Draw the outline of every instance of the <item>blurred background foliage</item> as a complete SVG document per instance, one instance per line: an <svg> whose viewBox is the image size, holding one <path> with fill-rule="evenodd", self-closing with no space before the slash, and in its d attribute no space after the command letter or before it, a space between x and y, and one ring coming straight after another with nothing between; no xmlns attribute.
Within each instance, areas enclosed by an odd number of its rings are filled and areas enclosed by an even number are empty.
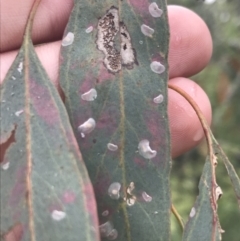
<svg viewBox="0 0 240 241"><path fill-rule="evenodd" d="M211 32L213 40L213 55L210 63L202 72L197 75L192 77L207 93L211 101L213 113L212 130L215 136L234 166L240 177L240 75L240 0L207 0L203 1L199 0L168 0L168 4L173 4L187 7L191 9L204 19ZM171 178L172 192L172 196L173 202L178 211L186 222L192 206L198 193L198 183L206 156L207 148L204 141L195 149L178 158L173 163ZM240 241L240 213L235 196L224 166L219 162L217 169L217 180L223 191L223 196L218 203L218 211L222 227L225 231L223 238L224 241ZM181 230L174 217L172 217L172 241L180 240Z"/></svg>

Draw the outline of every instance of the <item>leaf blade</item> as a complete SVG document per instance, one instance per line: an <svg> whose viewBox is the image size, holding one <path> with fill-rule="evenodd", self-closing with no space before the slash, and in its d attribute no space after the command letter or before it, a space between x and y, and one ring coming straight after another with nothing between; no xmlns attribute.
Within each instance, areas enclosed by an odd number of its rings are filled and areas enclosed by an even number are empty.
<svg viewBox="0 0 240 241"><path fill-rule="evenodd" d="M215 206L214 201L212 195L212 167L208 157L204 166L200 182L199 183L199 195L196 200L194 205L190 213L189 218L185 226L182 238L182 240L187 241L197 241L212 240L221 241L221 231L219 222L216 210L213 209L213 206Z"/></svg>
<svg viewBox="0 0 240 241"><path fill-rule="evenodd" d="M96 215L96 208L94 196L91 184L69 122L67 114L56 89L50 81L37 56L28 34L16 58L1 87L1 112L6 114L2 115L1 126L1 140L5 141L14 128L15 139L5 154L1 170L1 233L5 233L16 226L21 228L21 234L19 240L69 240L98 240L98 221ZM7 233L4 238L8 238L11 233Z"/></svg>
<svg viewBox="0 0 240 241"><path fill-rule="evenodd" d="M64 42L71 32L74 37L73 42L69 41L69 46L62 46L61 54L60 83L66 97L66 104L73 128L84 157L94 187L98 205L99 218L101 224L111 223L111 229L116 229L118 233L118 240L169 240L170 234L169 219L171 205L169 187L170 157L169 142L169 133L166 107L167 93L166 89L167 71L159 75L151 70L151 63L155 61L164 65L167 70L168 30L166 15L165 1L157 1L158 5L163 9L165 13L162 18L153 18L148 9L150 2L146 1L139 3L135 1L122 2L116 1L96 1L94 3L77 0L64 35ZM122 35L130 35L132 46L136 51L137 60L133 67L123 67L121 71L114 72L105 60L101 46L97 46L99 19L103 19L110 13L114 15L117 11L119 15L120 30L123 22L127 29ZM149 139L151 148L156 151L157 158L149 160L135 152L143 139ZM155 34L153 38L144 35L141 31L141 24L148 21L155 30ZM119 200L111 200L108 194L111 184L121 187ZM89 102L80 97L93 89L97 92L97 99ZM115 40L115 45L120 48L125 46L116 39L121 39L121 32ZM156 103L152 100L159 95L164 98L163 103ZM108 143L118 147L116 151L108 150ZM91 126L92 131L88 133L84 132L86 126ZM90 33L85 31L90 27L94 30ZM152 196L152 202L144 201L144 198L150 200ZM108 213L107 217L101 214L104 213ZM133 183L135 187L131 190ZM131 202L136 203L131 206Z"/></svg>
<svg viewBox="0 0 240 241"><path fill-rule="evenodd" d="M239 177L236 172L234 166L233 166L228 158L223 151L221 147L216 140L212 134L213 143L213 147L217 157L221 159L223 162L227 171L229 177L231 181L232 185L233 188L237 199L239 208L240 208L240 181Z"/></svg>

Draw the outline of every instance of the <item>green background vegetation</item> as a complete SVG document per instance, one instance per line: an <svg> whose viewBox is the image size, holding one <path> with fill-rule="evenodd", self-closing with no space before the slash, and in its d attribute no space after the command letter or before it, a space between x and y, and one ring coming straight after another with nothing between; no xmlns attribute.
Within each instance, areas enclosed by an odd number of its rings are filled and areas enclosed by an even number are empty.
<svg viewBox="0 0 240 241"><path fill-rule="evenodd" d="M203 18L208 26L211 32L213 40L213 55L210 63L202 72L197 75L192 77L207 93L211 102L213 113L212 129L215 136L234 166L238 175L240 176L240 78L240 0L217 0L211 4L202 1L188 0L169 0L167 4L175 4L185 6L191 9ZM195 149L178 158L173 163L173 167L171 176L172 194L173 202L181 215L186 221L198 193L198 184L206 155L207 148L205 141ZM226 231L223 235L223 241L240 241L240 236L239 232L240 224L240 213L235 196L224 166L219 162L217 169L217 180L223 191L223 196L218 203L218 209L222 228ZM181 231L174 218L172 218L173 241L181 240L179 238Z"/></svg>

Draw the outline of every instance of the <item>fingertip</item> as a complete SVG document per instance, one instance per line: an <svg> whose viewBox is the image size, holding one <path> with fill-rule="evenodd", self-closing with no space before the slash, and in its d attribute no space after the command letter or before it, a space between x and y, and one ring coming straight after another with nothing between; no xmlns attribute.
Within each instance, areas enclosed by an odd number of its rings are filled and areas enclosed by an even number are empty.
<svg viewBox="0 0 240 241"><path fill-rule="evenodd" d="M73 6L73 0L66 0L62 1L56 0L45 0L40 3L35 16L33 24L32 37L33 43L36 44L46 43L56 41L61 39ZM24 33L25 26L28 18L29 13L35 0L21 1L9 0L7 1L1 1L1 26L0 30L1 38L1 52L6 52L11 50L18 49L21 45Z"/></svg>
<svg viewBox="0 0 240 241"><path fill-rule="evenodd" d="M201 17L194 12L186 8L178 6L169 6L168 10L170 33L169 61L170 70L169 68L170 78L181 76L188 77L202 70L206 66L210 59L212 54L212 40L210 32L206 24Z"/></svg>
<svg viewBox="0 0 240 241"><path fill-rule="evenodd" d="M203 129L199 120L192 106L188 102L185 98L175 91L170 88L168 92L169 96L169 101L168 108L170 125L172 145L172 156L175 157L189 150L195 146L203 139L204 135ZM170 80L169 82L174 85L179 87L189 94L195 101L201 110L207 121L210 125L211 121L212 115L210 102L207 95L199 85L189 79L179 77Z"/></svg>

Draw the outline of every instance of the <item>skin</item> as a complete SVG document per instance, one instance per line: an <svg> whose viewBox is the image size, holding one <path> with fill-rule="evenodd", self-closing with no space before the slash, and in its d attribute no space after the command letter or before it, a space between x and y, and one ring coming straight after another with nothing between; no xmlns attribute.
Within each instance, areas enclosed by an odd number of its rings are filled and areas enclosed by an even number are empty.
<svg viewBox="0 0 240 241"><path fill-rule="evenodd" d="M168 10L170 30L169 68L169 82L183 89L196 101L210 125L212 116L210 103L206 94L199 85L188 78L198 73L206 67L211 57L212 51L212 41L210 33L204 21L197 15L193 12L185 8L177 6L169 6ZM42 0L36 15L33 28L33 41L36 45L36 50L39 57L51 80L58 86L58 65L61 40L73 4L73 0L66 0L62 1L56 0ZM15 57L22 40L24 29L28 14L32 6L33 0L17 0L19 1L11 0L6 1L1 0L1 15L0 42L1 46L0 63L0 81L2 82ZM203 132L199 121L190 104L180 95L172 90L169 90L169 101L168 110L170 122L172 146L172 156L175 157L189 150L198 144L203 137Z"/></svg>

